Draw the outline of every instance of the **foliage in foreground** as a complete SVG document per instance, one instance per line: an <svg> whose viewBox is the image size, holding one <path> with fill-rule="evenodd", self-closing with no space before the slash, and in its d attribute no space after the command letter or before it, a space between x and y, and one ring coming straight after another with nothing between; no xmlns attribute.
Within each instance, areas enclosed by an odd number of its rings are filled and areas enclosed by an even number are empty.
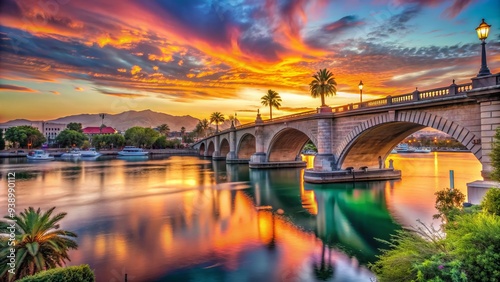
<svg viewBox="0 0 500 282"><path fill-rule="evenodd" d="M496 127L496 133L494 139L492 149L490 156L492 164L493 170L491 174L491 177L493 180L500 181L500 127Z"/></svg>
<svg viewBox="0 0 500 282"><path fill-rule="evenodd" d="M445 223L453 219L457 215L459 214L462 209L462 204L465 200L465 195L460 191L456 189L450 189L446 188L435 193L436 198L435 207L439 213L433 216L433 218L437 219L439 218Z"/></svg>
<svg viewBox="0 0 500 282"><path fill-rule="evenodd" d="M389 250L382 250L379 260L369 267L376 273L378 281L451 281L455 282L468 281L500 281L500 221L500 216L485 210L469 213L446 207L444 210L453 214L443 214L443 217L449 219L442 227L447 232L445 237L442 230L436 230L423 224L419 227L398 232L388 243ZM490 192L496 195L497 192Z"/></svg>
<svg viewBox="0 0 500 282"><path fill-rule="evenodd" d="M93 272L88 265L84 265L67 267L63 268L56 268L41 272L31 276L27 276L17 282L66 282L70 281L87 282L95 282L95 277Z"/></svg>
<svg viewBox="0 0 500 282"><path fill-rule="evenodd" d="M64 266L66 260L70 260L68 254L69 249L77 249L78 245L72 238L78 236L72 232L60 229L59 222L66 216L66 212L53 215L54 207L43 213L40 209L35 210L32 206L12 218L14 226L11 225L12 221L6 222L4 221L0 222L0 237L3 238L0 242L0 277L6 281L11 281L48 269ZM8 255L11 253L11 248L15 249L16 258L14 275L8 273L10 268ZM14 247L7 239L13 231L15 235ZM7 215L5 219L11 219Z"/></svg>
<svg viewBox="0 0 500 282"><path fill-rule="evenodd" d="M483 200L481 204L482 209L487 213L494 214L498 216L500 216L500 189L489 189L485 195Z"/></svg>

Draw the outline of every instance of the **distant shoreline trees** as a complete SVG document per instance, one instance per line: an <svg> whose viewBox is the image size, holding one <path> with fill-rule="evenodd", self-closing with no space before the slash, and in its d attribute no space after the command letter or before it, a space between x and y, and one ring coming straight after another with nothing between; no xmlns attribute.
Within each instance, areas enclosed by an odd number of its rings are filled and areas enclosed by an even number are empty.
<svg viewBox="0 0 500 282"><path fill-rule="evenodd" d="M25 125L21 125L23 126L18 126L12 127L7 130L5 134L5 140L10 141L14 146L14 147L18 146L22 148L29 148L27 147L33 148L40 147L46 140L42 133L36 128L31 126Z"/></svg>

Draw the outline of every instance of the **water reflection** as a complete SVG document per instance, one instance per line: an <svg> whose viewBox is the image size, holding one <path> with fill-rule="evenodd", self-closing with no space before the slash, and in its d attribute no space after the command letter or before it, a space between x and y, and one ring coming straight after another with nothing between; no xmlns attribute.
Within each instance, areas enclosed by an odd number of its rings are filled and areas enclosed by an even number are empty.
<svg viewBox="0 0 500 282"><path fill-rule="evenodd" d="M307 281L324 280L351 281L370 281L372 275L363 265L372 260L380 245L374 238L386 238L399 226L392 221L393 216L400 222L416 220L410 211L428 208L423 213L433 214L433 201L429 210L428 195L433 196L434 179L430 176L423 180L405 167L403 181L337 185L311 185L303 183L301 169L249 170L247 165L234 165L191 157L174 157L150 159L134 162L118 159L102 159L90 162L54 162L39 164L31 164L24 161L3 162L0 166L0 175L14 170L19 176L16 181L18 205L19 209L31 206L47 209L53 206L68 213L61 227L78 233L79 250L71 252L72 265L87 263L96 271L97 281L122 281L125 272L131 281ZM457 186L470 176L457 169ZM442 165L455 161L440 158L438 170L442 173ZM405 166L405 159L395 159L395 165ZM420 160L425 165L434 158ZM423 191L419 185L425 185L428 191ZM5 179L1 178L0 185L5 186ZM0 197L4 197L6 192L2 188ZM435 168L432 164L430 170L434 173ZM439 175L438 185L443 182Z"/></svg>

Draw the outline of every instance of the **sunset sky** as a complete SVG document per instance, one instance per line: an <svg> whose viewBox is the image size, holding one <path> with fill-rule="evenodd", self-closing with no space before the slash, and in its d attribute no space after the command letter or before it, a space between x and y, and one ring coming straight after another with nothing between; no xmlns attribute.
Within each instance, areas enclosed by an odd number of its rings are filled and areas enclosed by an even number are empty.
<svg viewBox="0 0 500 282"><path fill-rule="evenodd" d="M266 119L270 110L260 104L260 98L269 88L279 92L283 100L281 109L273 111L274 117L312 109L320 105L320 99L312 99L307 88L312 76L319 68L326 68L333 72L338 85L338 96L326 98L327 104L334 106L359 101L358 83L362 79L365 86L363 93L364 100L412 92L417 87L422 90L450 85L455 78L457 83L467 83L480 69L480 43L474 30L484 18L492 27L487 42L488 66L493 74L500 70L500 1L440 0L347 1L305 0L234 0L216 1L192 0L172 1L24 0L2 0L0 6L0 122L21 118L44 120L80 113L118 113L129 110L150 110L176 115L189 115L202 119L217 111L227 115L236 113L242 122L254 120L258 108Z"/></svg>

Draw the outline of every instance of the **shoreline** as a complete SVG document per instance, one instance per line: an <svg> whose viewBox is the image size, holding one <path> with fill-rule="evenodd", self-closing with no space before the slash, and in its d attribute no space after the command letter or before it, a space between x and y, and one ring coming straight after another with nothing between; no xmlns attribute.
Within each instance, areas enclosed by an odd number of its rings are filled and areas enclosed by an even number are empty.
<svg viewBox="0 0 500 282"><path fill-rule="evenodd" d="M199 151L193 149L145 149L150 155L190 155L197 156ZM0 159L5 158L21 158L26 157L28 153L34 150L21 149L18 151L24 151L22 152L17 152L18 150L12 150L4 151L0 152ZM62 155L70 149L48 149L44 151L47 151L51 156L58 157ZM118 156L119 149L114 150L104 150L98 152L104 156Z"/></svg>

